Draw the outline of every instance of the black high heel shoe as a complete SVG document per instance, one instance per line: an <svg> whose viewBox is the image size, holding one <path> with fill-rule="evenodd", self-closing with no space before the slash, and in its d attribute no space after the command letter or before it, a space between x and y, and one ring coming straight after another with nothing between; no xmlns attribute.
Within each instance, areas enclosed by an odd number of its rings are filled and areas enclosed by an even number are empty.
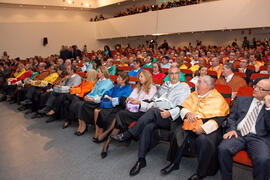
<svg viewBox="0 0 270 180"><path fill-rule="evenodd" d="M101 157L103 160L106 156L107 158L107 153L109 146L109 144L106 149L106 151L102 151L101 153Z"/></svg>
<svg viewBox="0 0 270 180"><path fill-rule="evenodd" d="M68 127L70 123L69 122L65 122L62 127L62 129L64 129Z"/></svg>

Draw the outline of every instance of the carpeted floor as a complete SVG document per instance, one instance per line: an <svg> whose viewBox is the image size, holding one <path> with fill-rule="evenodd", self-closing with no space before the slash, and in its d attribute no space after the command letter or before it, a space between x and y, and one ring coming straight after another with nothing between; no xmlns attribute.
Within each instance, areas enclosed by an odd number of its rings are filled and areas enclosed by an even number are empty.
<svg viewBox="0 0 270 180"><path fill-rule="evenodd" d="M61 128L63 122L59 121L47 124L45 122L46 118L30 120L30 115L26 115L22 112L17 111L18 105L11 105L3 101L0 105L0 164L0 180L83 180L125 180L130 179L134 180L139 179L156 180L160 179L173 180L185 180L195 172L196 166L196 159L192 158L184 158L179 169L166 176L160 176L160 169L167 165L166 156L168 145L164 144L159 145L150 152L147 157L147 167L141 170L140 174L134 177L129 177L129 171L136 161L137 149L137 143L133 142L127 147L117 144L111 144L108 155L105 159L101 159L100 154L103 144L96 144L91 141L93 134L93 129L80 137L74 135L75 127L70 127L64 130ZM234 167L234 179L243 179L247 180L252 179L252 171L237 167ZM214 180L221 179L219 173L215 176L205 178Z"/></svg>

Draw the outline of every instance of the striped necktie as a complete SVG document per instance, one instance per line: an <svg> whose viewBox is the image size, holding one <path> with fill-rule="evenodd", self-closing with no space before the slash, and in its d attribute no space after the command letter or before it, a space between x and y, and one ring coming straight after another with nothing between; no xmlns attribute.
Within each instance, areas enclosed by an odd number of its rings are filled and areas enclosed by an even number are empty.
<svg viewBox="0 0 270 180"><path fill-rule="evenodd" d="M256 107L254 107L254 109L250 113L248 117L244 123L240 131L242 136L244 136L250 133L251 129L255 122L258 116L259 112L259 107L261 104L261 102L257 102Z"/></svg>

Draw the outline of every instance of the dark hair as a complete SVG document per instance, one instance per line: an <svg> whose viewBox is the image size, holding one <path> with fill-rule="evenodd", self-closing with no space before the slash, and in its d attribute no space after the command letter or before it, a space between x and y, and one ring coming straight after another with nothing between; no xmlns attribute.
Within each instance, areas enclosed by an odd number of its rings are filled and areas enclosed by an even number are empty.
<svg viewBox="0 0 270 180"><path fill-rule="evenodd" d="M139 63L141 67L141 61L138 59L134 60L134 63L135 61L138 65Z"/></svg>
<svg viewBox="0 0 270 180"><path fill-rule="evenodd" d="M94 61L96 64L96 68L97 68L102 65L100 60L96 57Z"/></svg>
<svg viewBox="0 0 270 180"><path fill-rule="evenodd" d="M153 63L152 67L154 64L157 64L159 71L161 74L163 72L161 66L159 62L153 62Z"/></svg>
<svg viewBox="0 0 270 180"><path fill-rule="evenodd" d="M224 65L227 69L231 69L234 73L234 67L232 63L227 62L227 63L224 64Z"/></svg>
<svg viewBox="0 0 270 180"><path fill-rule="evenodd" d="M129 83L129 77L128 72L120 71L118 74L124 81L127 86Z"/></svg>
<svg viewBox="0 0 270 180"><path fill-rule="evenodd" d="M63 77L67 75L66 67L64 66L59 66L58 65L57 70L61 70L62 72L62 73L58 75L63 78Z"/></svg>
<svg viewBox="0 0 270 180"><path fill-rule="evenodd" d="M50 65L53 66L54 70L57 71L58 69L59 68L55 65Z"/></svg>
<svg viewBox="0 0 270 180"><path fill-rule="evenodd" d="M76 66L75 65L74 67L72 64L71 69L75 74L77 70Z"/></svg>
<svg viewBox="0 0 270 180"><path fill-rule="evenodd" d="M169 56L165 56L163 57L167 60L170 60L170 57Z"/></svg>

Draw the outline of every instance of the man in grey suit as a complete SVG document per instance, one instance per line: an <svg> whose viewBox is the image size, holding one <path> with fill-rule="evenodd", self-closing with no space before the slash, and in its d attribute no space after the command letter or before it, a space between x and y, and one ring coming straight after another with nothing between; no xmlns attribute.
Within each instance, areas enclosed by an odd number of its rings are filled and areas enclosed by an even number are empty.
<svg viewBox="0 0 270 180"><path fill-rule="evenodd" d="M253 93L253 97L237 97L236 101L231 111L231 113L228 119L228 127L227 133L224 133L223 140L219 146L219 161L223 180L228 180L232 179L232 157L238 152L242 150L247 150L248 155L251 159L253 166L253 178L256 180L264 180L269 177L270 167L270 79L264 79L259 81L256 85Z"/></svg>
<svg viewBox="0 0 270 180"><path fill-rule="evenodd" d="M41 114L46 114L52 116L45 122L49 123L55 121L57 117L55 113L58 111L59 111L61 104L65 98L67 93L69 93L71 87L76 86L78 86L81 82L81 77L77 74L76 73L76 67L74 66L67 66L66 69L68 75L64 77L60 85L55 85L53 89L53 92L51 92L47 101L44 108L38 111ZM59 112L58 115L59 117Z"/></svg>

